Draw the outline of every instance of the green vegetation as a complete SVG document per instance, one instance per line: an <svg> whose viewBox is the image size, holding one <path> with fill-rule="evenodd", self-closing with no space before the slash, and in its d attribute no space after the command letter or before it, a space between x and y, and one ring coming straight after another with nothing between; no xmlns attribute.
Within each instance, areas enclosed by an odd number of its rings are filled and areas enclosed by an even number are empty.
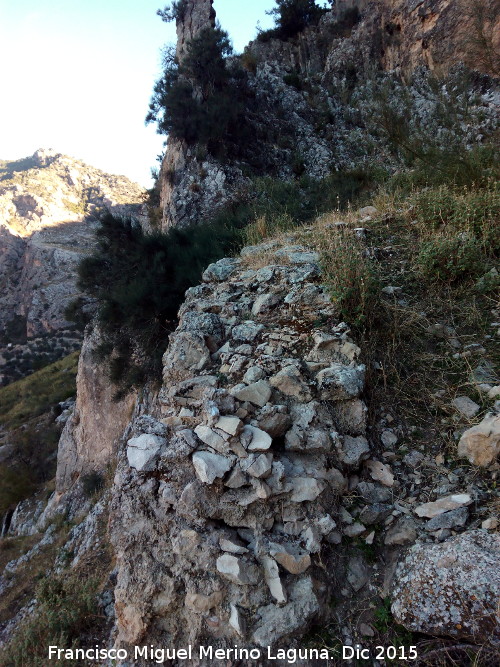
<svg viewBox="0 0 500 667"><path fill-rule="evenodd" d="M486 186L482 188L475 186L458 189L452 186L442 186L422 190L414 196L413 203L416 220L422 231L422 239L415 263L417 271L427 283L456 283L480 278L498 263L500 255L500 240L498 232L498 223L500 216L500 188L497 182L487 182Z"/></svg>
<svg viewBox="0 0 500 667"><path fill-rule="evenodd" d="M323 229L323 234L318 234L316 238L316 246L321 254L322 270L333 302L337 304L342 319L349 322L351 326L358 328L374 318L378 307L378 296L380 292L380 286L377 266L365 254L365 244L350 231L346 233L332 234Z"/></svg>
<svg viewBox="0 0 500 667"><path fill-rule="evenodd" d="M38 371L29 376L0 389L0 425L8 429L18 428L28 420L38 416L49 410L56 404L75 394L76 389L75 382L79 354L75 352L61 360Z"/></svg>
<svg viewBox="0 0 500 667"><path fill-rule="evenodd" d="M102 357L109 359L110 377L119 388L117 396L159 373L162 354L167 344L168 334L175 328L177 313L188 288L199 283L203 271L210 263L236 251L244 242L259 241L263 232L259 226L264 219L265 236L296 226L341 203L345 205L353 197L372 187L376 175L363 171L336 173L320 182L305 176L292 183L269 178L255 179L242 202L230 205L216 214L210 223L194 226L187 230L174 228L165 233L158 231L146 235L138 225L107 215L103 217L97 234L99 243L97 251L82 261L79 270L79 287L99 303L98 320L103 336L100 352ZM81 320L81 300L66 311L66 316Z"/></svg>
<svg viewBox="0 0 500 667"><path fill-rule="evenodd" d="M94 254L83 259L79 268L79 287L97 300L99 305L97 317L103 340L100 350L102 356L110 359L110 377L124 391L142 382L146 376L154 376L160 369L161 356L167 344L168 335L175 327L175 321L186 290L200 281L202 272L208 264L232 252L238 244L239 231L222 225L202 225L185 230L174 228L165 233L157 231L147 235L137 224L108 214L101 219L101 226L97 233L98 247Z"/></svg>
<svg viewBox="0 0 500 667"><path fill-rule="evenodd" d="M14 447L14 458L11 464L0 464L0 515L7 510L31 495L53 477L56 463L53 455L57 448L60 430L52 421L48 422L44 415L52 410L57 403L66 399L76 393L75 381L78 361L78 353L73 353L62 360L0 389L0 425L10 432L8 442Z"/></svg>
<svg viewBox="0 0 500 667"><path fill-rule="evenodd" d="M0 667L45 667L47 663L47 651L49 645L56 645L60 648L78 648L85 634L98 625L98 617L97 594L100 582L97 576L81 577L75 574L66 578L52 574L40 580L36 588L37 605L34 614L21 624L14 637L0 653ZM62 667L64 660L54 660L52 664Z"/></svg>
<svg viewBox="0 0 500 667"><path fill-rule="evenodd" d="M218 26L203 29L190 41L180 63L173 48L166 48L164 54L164 74L155 84L149 112L146 118L146 123L157 122L159 134L167 134L190 144L203 144L212 155L222 158L232 151L238 152L240 145L247 137L248 130L244 112L245 76L244 70L227 64L227 58L232 52L232 47L227 33Z"/></svg>
<svg viewBox="0 0 500 667"><path fill-rule="evenodd" d="M81 479L83 491L86 497L90 498L94 496L104 487L105 481L103 476L99 472L93 471L84 475L83 475Z"/></svg>
<svg viewBox="0 0 500 667"><path fill-rule="evenodd" d="M170 4L165 6L164 10L158 10L157 15L161 17L163 21L168 22L176 21L177 22L183 20L185 11L187 6L187 0L175 0Z"/></svg>
<svg viewBox="0 0 500 667"><path fill-rule="evenodd" d="M15 455L14 462L8 465L0 463L0 515L21 501L29 497L55 475L56 463L55 459L52 455L56 452L60 431L54 424L43 424L39 426L27 426L14 432L10 435L9 442L14 448Z"/></svg>
<svg viewBox="0 0 500 667"><path fill-rule="evenodd" d="M277 6L265 13L275 17L275 28L267 31L260 32L258 39L261 41L267 41L272 38L277 38L283 40L287 40L295 36L311 25L316 25L320 18L329 8L318 6L314 0L274 0Z"/></svg>

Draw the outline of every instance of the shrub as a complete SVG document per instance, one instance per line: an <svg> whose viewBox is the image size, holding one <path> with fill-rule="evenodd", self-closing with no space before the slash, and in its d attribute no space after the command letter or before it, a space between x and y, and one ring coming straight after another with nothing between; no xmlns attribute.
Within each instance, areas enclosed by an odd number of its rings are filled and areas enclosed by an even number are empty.
<svg viewBox="0 0 500 667"><path fill-rule="evenodd" d="M87 578L83 580L74 575L66 579L52 576L42 579L39 583L36 590L37 605L33 614L21 623L10 642L0 650L0 667L44 667L47 663L47 651L49 645L55 645L62 649L77 648L81 637L95 626L98 612L97 599L98 582L96 578ZM54 660L52 664L62 667L64 661Z"/></svg>
<svg viewBox="0 0 500 667"><path fill-rule="evenodd" d="M288 74L283 76L283 80L285 84L289 85L297 89L297 90L301 90L302 88L302 81L299 74L296 72L292 72L294 73Z"/></svg>
<svg viewBox="0 0 500 667"><path fill-rule="evenodd" d="M101 473L94 471L92 471L84 475L83 475L81 480L82 484L83 491L86 497L90 498L100 491L104 486L104 479Z"/></svg>
<svg viewBox="0 0 500 667"><path fill-rule="evenodd" d="M79 267L79 287L98 301L97 319L103 338L102 350L104 355L111 355L110 371L113 381L124 389L129 388L147 376L155 375L160 367L161 356L167 344L168 334L174 329L178 309L183 300L185 291L199 282L203 271L208 264L230 253L239 241L239 231L219 225L200 225L186 230L174 228L165 233L157 231L147 235L136 223L106 214L97 233L98 246L93 255L83 259Z"/></svg>
<svg viewBox="0 0 500 667"><path fill-rule="evenodd" d="M257 38L261 41L267 41L271 38L275 37L282 40L287 40L295 36L309 26L317 24L322 15L329 10L318 6L314 0L275 0L277 6L265 13L275 17L275 28L271 30L261 32Z"/></svg>
<svg viewBox="0 0 500 667"><path fill-rule="evenodd" d="M478 277L484 273L484 246L478 239L464 233L456 235L448 236L437 236L422 244L416 259L416 268L418 272L426 282L431 283L439 282L452 283Z"/></svg>
<svg viewBox="0 0 500 667"><path fill-rule="evenodd" d="M489 182L485 188L465 188L460 190L444 185L437 188L427 188L417 193L412 200L414 206L416 219L423 228L443 229L467 232L490 245L490 250L494 252L500 250L500 241L498 237L498 223L500 215L500 187L498 183Z"/></svg>
<svg viewBox="0 0 500 667"><path fill-rule="evenodd" d="M185 12L188 4L187 0L174 0L170 5L166 5L164 9L157 11L157 15L161 17L163 21L167 22L176 21L176 22L183 21Z"/></svg>
<svg viewBox="0 0 500 667"><path fill-rule="evenodd" d="M366 136L380 145L383 150L389 150L395 163L404 166L403 174L394 180L395 185L409 191L414 187L420 187L428 185L453 184L457 186L485 185L489 179L498 177L498 161L495 137L498 126L498 120L486 104L481 103L481 83L474 73L461 66L454 67L446 78L440 79L423 70L416 70L409 84L392 75L376 74L357 87L352 94L353 121L366 128ZM483 145L478 145L478 134Z"/></svg>
<svg viewBox="0 0 500 667"><path fill-rule="evenodd" d="M28 427L12 432L9 437L9 441L14 449L14 463L0 465L0 516L6 511L32 495L39 488L54 476L56 467L55 454L60 433L59 429L52 424L39 429Z"/></svg>
<svg viewBox="0 0 500 667"><path fill-rule="evenodd" d="M325 228L315 239L321 258L322 272L333 302L337 304L341 316L351 325L357 327L364 327L374 318L380 289L377 273L371 261L366 257L364 244L350 231L346 232L331 231Z"/></svg>

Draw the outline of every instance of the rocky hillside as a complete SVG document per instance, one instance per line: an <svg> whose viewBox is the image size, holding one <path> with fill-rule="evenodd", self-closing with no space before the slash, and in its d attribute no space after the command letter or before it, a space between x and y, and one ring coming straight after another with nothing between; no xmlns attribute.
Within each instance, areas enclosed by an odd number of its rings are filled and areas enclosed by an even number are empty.
<svg viewBox="0 0 500 667"><path fill-rule="evenodd" d="M80 258L92 248L94 241L94 229L99 212L106 209L137 214L144 199L144 190L124 177L106 174L75 159L42 148L26 159L0 162L0 373L6 382L26 374L46 362L53 361L78 346L82 334L72 331L63 311L78 295L76 287L76 267Z"/></svg>
<svg viewBox="0 0 500 667"><path fill-rule="evenodd" d="M158 181L160 212L164 228L196 224L252 191L252 179L265 176L292 180L305 175L319 180L333 173L372 168L393 169L401 168L402 137L406 134L405 119L414 129L427 127L436 142L472 144L479 135L484 140L498 125L498 89L495 79L500 73L500 11L495 0L480 0L458 3L447 0L381 0L375 3L362 0L342 0L322 16L319 23L286 40L262 36L247 46L242 56L233 58L240 88L242 84L248 135L238 148L237 155L219 159L204 148L170 137ZM186 43L216 21L212 0L187 4L188 20L177 22L178 58L183 59ZM439 114L445 99L463 95L456 126L446 134ZM442 77L451 73L449 83L444 82L444 95L425 80L430 76ZM464 72L456 67L461 62L476 70L475 82L464 82ZM466 127L478 129L475 137L467 137ZM407 83L413 92L406 96Z"/></svg>
<svg viewBox="0 0 500 667"><path fill-rule="evenodd" d="M7 463L0 472L23 500L4 503L0 549L0 667L46 665L48 644L90 650L83 664L145 667L156 661L174 667L300 665L403 664L415 667L497 667L500 642L500 549L498 484L500 444L499 168L494 143L499 124L498 81L495 77L496 3L455 3L444 0L343 1L293 37L265 35L222 66L235 67L224 83L244 91L250 141L221 145L170 138L157 187L164 233L136 234L138 227L122 225L118 242L109 237L107 248L121 257L113 279L130 298L87 328L78 364L76 401L62 402L46 423L62 426L55 478L38 480L35 495L13 485L9 461L31 460L17 395L37 393L24 385L9 393L8 417L17 429L15 441L7 432L0 452ZM205 220L221 222L241 242L238 250L197 272L202 254L193 253L194 275L174 322L148 305L145 290L174 299L159 286L175 286L179 267L165 266L168 242L179 249L208 243L189 226ZM193 39L216 24L211 0L186 0L177 4L178 60L187 59ZM137 375L126 393L113 384L122 365L155 355L160 348L162 377ZM484 45L491 47L486 63L463 36L475 36L477 16ZM148 268L130 260L123 238L147 249ZM121 313L134 341L108 337ZM52 372L63 390L74 360ZM110 284L104 271L92 285L102 292ZM221 225L208 226L215 248ZM155 327L164 338L144 336ZM201 94L193 88L193 105Z"/></svg>

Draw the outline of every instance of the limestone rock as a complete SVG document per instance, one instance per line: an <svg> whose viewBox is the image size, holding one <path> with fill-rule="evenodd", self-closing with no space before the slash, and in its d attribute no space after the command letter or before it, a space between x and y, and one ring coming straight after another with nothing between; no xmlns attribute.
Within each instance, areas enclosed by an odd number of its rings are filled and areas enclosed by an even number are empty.
<svg viewBox="0 0 500 667"><path fill-rule="evenodd" d="M253 384L257 382L265 377L265 371L261 367L257 366L251 366L246 372L243 377L243 382L247 384Z"/></svg>
<svg viewBox="0 0 500 667"><path fill-rule="evenodd" d="M276 294L270 293L259 295L255 301L252 307L252 315L258 315L275 307L280 301L280 297Z"/></svg>
<svg viewBox="0 0 500 667"><path fill-rule="evenodd" d="M271 556L286 570L291 574L298 575L306 571L311 566L311 559L309 554L301 552L300 550L292 545L286 544L286 545L274 543L270 543L269 547Z"/></svg>
<svg viewBox="0 0 500 667"><path fill-rule="evenodd" d="M231 603L230 608L230 614L229 623L232 628L237 632L239 636L243 636L245 633L244 623L242 615L237 606Z"/></svg>
<svg viewBox="0 0 500 667"><path fill-rule="evenodd" d="M240 464L242 470L255 478L266 478L271 474L273 457L272 454L251 454L248 458L241 461Z"/></svg>
<svg viewBox="0 0 500 667"><path fill-rule="evenodd" d="M365 435L367 426L367 417L368 409L365 403L359 399L353 399L353 400L334 403L332 407L332 411L339 429L344 433L353 436Z"/></svg>
<svg viewBox="0 0 500 667"><path fill-rule="evenodd" d="M476 403L466 396L459 396L452 401L452 405L460 414L469 419L471 419L480 411L480 406Z"/></svg>
<svg viewBox="0 0 500 667"><path fill-rule="evenodd" d="M407 517L400 517L395 523L387 532L384 542L387 546L404 545L412 543L417 539L417 533L415 523L413 520Z"/></svg>
<svg viewBox="0 0 500 667"><path fill-rule="evenodd" d="M467 458L475 466L486 467L493 463L500 452L500 415L496 415L490 413L477 425L465 431L460 440L458 446L458 456Z"/></svg>
<svg viewBox="0 0 500 667"><path fill-rule="evenodd" d="M210 352L202 336L189 332L181 332L175 334L172 338L168 358L166 357L167 362L164 366L164 373L168 374L171 370L177 371L181 370L188 371L192 370L197 371L203 370L210 362Z"/></svg>
<svg viewBox="0 0 500 667"><path fill-rule="evenodd" d="M261 380L245 387L241 387L231 392L234 397L241 401L248 401L262 408L269 400L271 396L271 389L267 381Z"/></svg>
<svg viewBox="0 0 500 667"><path fill-rule="evenodd" d="M398 437L396 435L392 430L386 429L381 434L381 441L385 448L392 449L396 445L398 441Z"/></svg>
<svg viewBox="0 0 500 667"><path fill-rule="evenodd" d="M500 627L497 614L500 595L500 536L473 529L441 544L417 544L412 547L397 569L392 588L392 612L397 622L413 631L464 639L474 643L491 645L500 642Z"/></svg>
<svg viewBox="0 0 500 667"><path fill-rule="evenodd" d="M291 500L298 503L302 502L315 500L323 491L325 487L324 483L317 479L306 477L297 477L290 480L292 488Z"/></svg>
<svg viewBox="0 0 500 667"><path fill-rule="evenodd" d="M248 484L247 479L244 473L238 465L232 471L225 482L225 486L232 488L240 488Z"/></svg>
<svg viewBox="0 0 500 667"><path fill-rule="evenodd" d="M220 417L215 426L219 429L232 436L235 436L239 434L243 428L243 423L238 417L224 416Z"/></svg>
<svg viewBox="0 0 500 667"><path fill-rule="evenodd" d="M464 526L468 518L468 511L467 507L460 507L460 508L443 513L436 516L426 523L425 528L428 531L432 531L455 528Z"/></svg>
<svg viewBox="0 0 500 667"><path fill-rule="evenodd" d="M320 371L317 376L317 381L321 394L322 400L345 400L357 398L364 388L365 369L365 365L352 366L348 366L338 363Z"/></svg>
<svg viewBox="0 0 500 667"><path fill-rule="evenodd" d="M291 585L289 595L290 601L281 608L273 604L260 608L257 613L259 620L258 626L253 635L253 640L258 646L265 647L273 644L283 637L292 636L300 628L304 628L320 609L311 578L306 577Z"/></svg>
<svg viewBox="0 0 500 667"><path fill-rule="evenodd" d="M243 430L251 435L251 439L250 443L246 449L250 452L254 452L267 451L271 447L272 443L272 439L270 435L264 431L258 428L248 425L246 425Z"/></svg>
<svg viewBox="0 0 500 667"><path fill-rule="evenodd" d="M229 553L237 554L241 554L248 553L248 550L239 539L235 538L231 538L221 537L219 540L219 544L222 550Z"/></svg>
<svg viewBox="0 0 500 667"><path fill-rule="evenodd" d="M362 589L368 581L369 577L369 571L364 559L360 556L354 556L349 561L347 571L347 580L356 592Z"/></svg>
<svg viewBox="0 0 500 667"><path fill-rule="evenodd" d="M291 425L291 418L287 411L285 406L273 406L269 405L264 407L259 413L257 419L259 428L265 431L273 438L277 438L283 436L287 431Z"/></svg>
<svg viewBox="0 0 500 667"><path fill-rule="evenodd" d="M364 436L353 437L349 436L344 436L342 443L337 448L339 460L346 465L355 467L359 466L361 462L366 456L370 450L369 444L367 440Z"/></svg>
<svg viewBox="0 0 500 667"><path fill-rule="evenodd" d="M361 535L366 531L366 527L362 524L356 521L351 525L346 526L343 530L344 535L352 538L357 537Z"/></svg>
<svg viewBox="0 0 500 667"><path fill-rule="evenodd" d="M378 461L372 460L367 460L364 465L368 469L373 480L380 483L385 486L390 487L394 486L394 476L389 466Z"/></svg>
<svg viewBox="0 0 500 667"><path fill-rule="evenodd" d="M270 384L277 389L284 395L295 398L302 402L310 401L312 397L309 388L305 382L299 370L296 366L287 366L270 378Z"/></svg>
<svg viewBox="0 0 500 667"><path fill-rule="evenodd" d="M240 585L256 585L259 577L258 569L255 565L241 559L236 556L226 553L218 558L216 563L217 571L222 574L225 578L234 583Z"/></svg>
<svg viewBox="0 0 500 667"><path fill-rule="evenodd" d="M206 282L213 282L211 281L221 282L227 280L237 269L240 264L240 260L231 258L224 258L208 266L204 272L202 278Z"/></svg>
<svg viewBox="0 0 500 667"><path fill-rule="evenodd" d="M472 503L472 497L468 494L456 494L440 498L436 501L423 504L415 508L415 513L420 517L430 518L431 519L445 512L469 505Z"/></svg>
<svg viewBox="0 0 500 667"><path fill-rule="evenodd" d="M274 559L268 556L263 556L260 558L264 571L264 577L271 593L271 594L278 603L285 603L287 599L285 590L280 578L278 565Z"/></svg>
<svg viewBox="0 0 500 667"><path fill-rule="evenodd" d="M225 455L228 451L228 446L226 440L213 429L205 425L200 425L195 428L194 432L199 439L205 444L220 453Z"/></svg>
<svg viewBox="0 0 500 667"><path fill-rule="evenodd" d="M141 472L146 472L154 470L159 459L161 450L165 443L165 439L158 436L147 434L143 434L135 438L129 439L127 446L127 457L130 466Z"/></svg>
<svg viewBox="0 0 500 667"><path fill-rule="evenodd" d="M256 323L250 320L233 328L232 332L232 336L235 340L244 342L251 343L255 340L264 329L264 325Z"/></svg>
<svg viewBox="0 0 500 667"><path fill-rule="evenodd" d="M203 451L193 453L192 461L197 475L201 482L208 484L212 484L215 479L223 477L232 467L232 461L223 456L204 451Z"/></svg>

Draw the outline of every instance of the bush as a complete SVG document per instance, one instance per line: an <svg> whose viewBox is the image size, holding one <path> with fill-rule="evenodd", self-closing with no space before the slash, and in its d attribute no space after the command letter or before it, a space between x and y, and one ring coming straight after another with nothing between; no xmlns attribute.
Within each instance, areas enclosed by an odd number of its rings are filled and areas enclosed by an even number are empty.
<svg viewBox="0 0 500 667"><path fill-rule="evenodd" d="M198 283L206 266L231 252L239 243L239 231L219 225L202 225L185 230L174 228L165 233L157 231L147 235L136 223L106 214L97 233L98 246L93 255L82 260L79 267L79 288L97 300L98 306L97 320L103 337L102 353L111 357L110 370L113 381L125 390L141 382L147 376L154 376L160 368L161 356L167 344L168 334L175 328L178 309L188 288Z"/></svg>
<svg viewBox="0 0 500 667"><path fill-rule="evenodd" d="M489 182L485 188L466 188L458 190L452 187L446 186L425 189L416 194L412 200L414 206L416 219L423 227L467 232L487 243L493 252L500 250L500 241L498 233L498 223L500 215L500 185L495 182Z"/></svg>
<svg viewBox="0 0 500 667"><path fill-rule="evenodd" d="M174 0L170 5L166 5L164 9L157 11L157 15L161 17L163 21L167 22L176 21L176 22L183 21L185 12L188 4L187 0Z"/></svg>
<svg viewBox="0 0 500 667"><path fill-rule="evenodd" d="M84 475L83 475L81 480L82 484L83 491L86 497L89 498L93 497L96 494L104 487L105 482L103 477L101 473L94 471L92 471Z"/></svg>
<svg viewBox="0 0 500 667"><path fill-rule="evenodd" d="M13 454L14 463L0 464L0 516L5 512L30 496L39 488L55 475L56 467L55 455L60 434L60 430L54 425L45 425L41 428L27 427L10 433L9 440L14 449Z"/></svg>
<svg viewBox="0 0 500 667"><path fill-rule="evenodd" d="M437 188L427 188L417 193L412 199L416 220L423 232L424 239L416 259L416 267L420 275L429 283L437 282L456 283L462 280L477 279L485 274L488 263L496 262L500 253L500 238L498 234L498 222L500 211L500 189L497 183L491 182L485 188L457 188L443 185Z"/></svg>
<svg viewBox="0 0 500 667"><path fill-rule="evenodd" d="M97 579L87 577L84 581L74 575L66 579L52 576L42 579L39 583L36 590L37 605L33 614L21 624L10 642L0 650L0 667L46 667L48 645L55 645L62 649L77 648L83 635L96 625L98 611L97 598L98 583ZM51 664L60 667L67 661L53 660Z"/></svg>
<svg viewBox="0 0 500 667"><path fill-rule="evenodd" d="M365 327L375 316L380 288L378 277L375 269L370 260L366 257L364 244L353 235L352 231L346 233L340 232L329 232L325 229L322 234L317 240L317 245L321 258L322 272L333 302L338 306L341 317L351 325L355 327Z"/></svg>
<svg viewBox="0 0 500 667"><path fill-rule="evenodd" d="M351 105L354 123L365 127L367 137L379 144L382 150L389 150L395 163L403 166L403 173L394 179L393 185L410 192L412 188L445 184L460 186L485 186L489 179L499 177L499 166L496 136L498 120L481 98L481 91L486 82L477 79L477 75L461 66L457 66L444 78L440 79L421 69L415 71L409 84L392 75L380 73L370 77L352 93Z"/></svg>
<svg viewBox="0 0 500 667"><path fill-rule="evenodd" d="M416 269L425 281L429 283L455 283L473 278L477 278L483 274L485 269L484 258L485 254L483 244L477 239L465 233L451 236L438 236L422 244L416 259Z"/></svg>
<svg viewBox="0 0 500 667"><path fill-rule="evenodd" d="M261 41L267 41L273 37L283 40L288 40L304 30L308 26L317 24L322 15L329 10L318 6L314 0L275 0L277 6L265 13L275 17L275 28L271 30L261 32L257 38Z"/></svg>

